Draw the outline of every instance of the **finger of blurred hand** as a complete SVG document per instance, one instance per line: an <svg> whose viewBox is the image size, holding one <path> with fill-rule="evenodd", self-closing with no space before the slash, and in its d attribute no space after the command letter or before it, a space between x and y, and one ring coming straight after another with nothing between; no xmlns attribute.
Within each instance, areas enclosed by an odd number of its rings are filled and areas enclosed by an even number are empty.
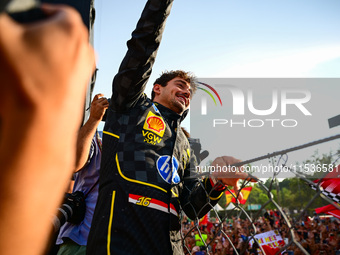
<svg viewBox="0 0 340 255"><path fill-rule="evenodd" d="M216 178L226 178L237 179L246 177L245 173L239 170L243 168L242 167L238 167L232 166L233 164L241 162L241 160L228 156L222 156L224 157L219 157L214 160L211 164L214 170L211 174Z"/></svg>
<svg viewBox="0 0 340 255"><path fill-rule="evenodd" d="M100 93L98 94L96 94L93 99L92 102L96 102L95 101L100 99L104 97L104 94Z"/></svg>

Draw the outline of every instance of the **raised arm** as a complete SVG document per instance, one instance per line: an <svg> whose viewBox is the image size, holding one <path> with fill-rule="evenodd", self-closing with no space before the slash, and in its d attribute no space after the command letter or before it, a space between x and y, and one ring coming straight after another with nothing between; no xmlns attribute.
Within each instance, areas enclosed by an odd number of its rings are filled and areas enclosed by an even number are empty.
<svg viewBox="0 0 340 255"><path fill-rule="evenodd" d="M132 38L127 43L128 50L121 64L118 72L113 81L112 88L112 106L114 110L122 111L133 106L144 92L146 84L151 74L152 67L155 61L158 48L160 44L165 25L166 19L170 13L173 0L149 0L146 4L144 9L135 29L132 34Z"/></svg>
<svg viewBox="0 0 340 255"><path fill-rule="evenodd" d="M103 94L97 94L93 99L91 105L90 114L89 118L85 124L81 128L78 133L77 146L76 165L75 170L77 171L84 167L88 161L89 157L89 153L91 145L92 139L101 120L109 104L107 99L103 97Z"/></svg>

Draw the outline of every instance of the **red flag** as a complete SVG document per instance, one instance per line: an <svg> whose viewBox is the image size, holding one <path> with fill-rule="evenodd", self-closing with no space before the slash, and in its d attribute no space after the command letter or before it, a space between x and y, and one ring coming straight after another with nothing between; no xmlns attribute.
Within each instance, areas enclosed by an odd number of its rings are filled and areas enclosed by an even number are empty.
<svg viewBox="0 0 340 255"><path fill-rule="evenodd" d="M208 222L208 215L206 214L205 216L200 219L199 224L200 225L205 225L206 226Z"/></svg>
<svg viewBox="0 0 340 255"><path fill-rule="evenodd" d="M333 171L329 173L320 181L319 179L312 181L316 184L320 182L319 186L323 188L322 193L334 201L334 202L339 203L340 201L340 167L339 165L331 170ZM316 189L316 187L312 186L313 189Z"/></svg>
<svg viewBox="0 0 340 255"><path fill-rule="evenodd" d="M226 199L226 205L228 205L231 201L232 203L233 197L234 199L233 195L236 196L235 191L233 190L227 191L229 190L225 191Z"/></svg>
<svg viewBox="0 0 340 255"><path fill-rule="evenodd" d="M331 204L326 206L320 207L315 209L315 211L317 214L322 213L326 213L334 216L335 217L339 218L340 220L340 210L335 207L335 206Z"/></svg>
<svg viewBox="0 0 340 255"><path fill-rule="evenodd" d="M262 249L263 249L266 255L274 255L281 249L279 248L275 248L271 247L268 245L262 245Z"/></svg>
<svg viewBox="0 0 340 255"><path fill-rule="evenodd" d="M328 211L327 213L334 216L335 217L339 219L340 219L340 210L331 210L333 211Z"/></svg>
<svg viewBox="0 0 340 255"><path fill-rule="evenodd" d="M240 204L245 204L247 200L252 189L252 187L246 187L242 189L241 192L243 196L243 198L241 199L239 199ZM236 203L236 200L233 196L232 201L234 203Z"/></svg>
<svg viewBox="0 0 340 255"><path fill-rule="evenodd" d="M332 178L335 179L333 178L338 178L339 180L340 176L340 165L339 165L335 167L323 178L323 180Z"/></svg>
<svg viewBox="0 0 340 255"><path fill-rule="evenodd" d="M318 180L312 181L315 183L319 183L319 180L320 182L320 184L319 184L323 189L322 193L333 200L334 201L339 204L340 200L340 167L338 164L338 166L332 169L332 171L327 174L321 181L318 178ZM326 213L340 219L340 210L330 203L329 205L314 209L317 214L321 213Z"/></svg>
<svg viewBox="0 0 340 255"><path fill-rule="evenodd" d="M252 189L252 187L246 187L242 189L241 188L241 192L243 197L242 199L239 199L239 203L241 204L245 204L247 200ZM236 199L232 196L231 201L231 202L236 203ZM235 194L235 191L233 190L230 191ZM229 194L230 195L231 197L231 194ZM228 193L227 191L226 193Z"/></svg>

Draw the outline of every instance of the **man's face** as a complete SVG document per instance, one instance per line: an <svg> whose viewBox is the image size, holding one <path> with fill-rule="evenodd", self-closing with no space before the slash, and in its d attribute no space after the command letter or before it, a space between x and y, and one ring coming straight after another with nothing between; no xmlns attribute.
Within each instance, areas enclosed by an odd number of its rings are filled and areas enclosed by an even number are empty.
<svg viewBox="0 0 340 255"><path fill-rule="evenodd" d="M154 84L154 90L156 94L154 100L154 101L159 103L179 114L181 114L190 106L191 92L190 83L186 82L183 78L176 77L168 82L168 84L164 87L158 84Z"/></svg>

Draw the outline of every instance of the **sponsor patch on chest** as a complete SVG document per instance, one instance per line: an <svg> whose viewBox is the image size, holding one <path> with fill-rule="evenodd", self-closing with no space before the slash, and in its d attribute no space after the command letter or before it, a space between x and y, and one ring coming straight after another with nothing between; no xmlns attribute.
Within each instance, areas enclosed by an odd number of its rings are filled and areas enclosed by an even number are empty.
<svg viewBox="0 0 340 255"><path fill-rule="evenodd" d="M156 115L150 111L147 116L143 126L142 134L144 138L144 142L154 145L155 145L161 142L166 127L165 122L162 118L162 117Z"/></svg>
<svg viewBox="0 0 340 255"><path fill-rule="evenodd" d="M175 157L167 156L160 156L157 161L156 165L158 172L163 179L165 181L170 184L172 183L176 184L180 182L180 178L178 174L178 169L179 165L178 161Z"/></svg>

